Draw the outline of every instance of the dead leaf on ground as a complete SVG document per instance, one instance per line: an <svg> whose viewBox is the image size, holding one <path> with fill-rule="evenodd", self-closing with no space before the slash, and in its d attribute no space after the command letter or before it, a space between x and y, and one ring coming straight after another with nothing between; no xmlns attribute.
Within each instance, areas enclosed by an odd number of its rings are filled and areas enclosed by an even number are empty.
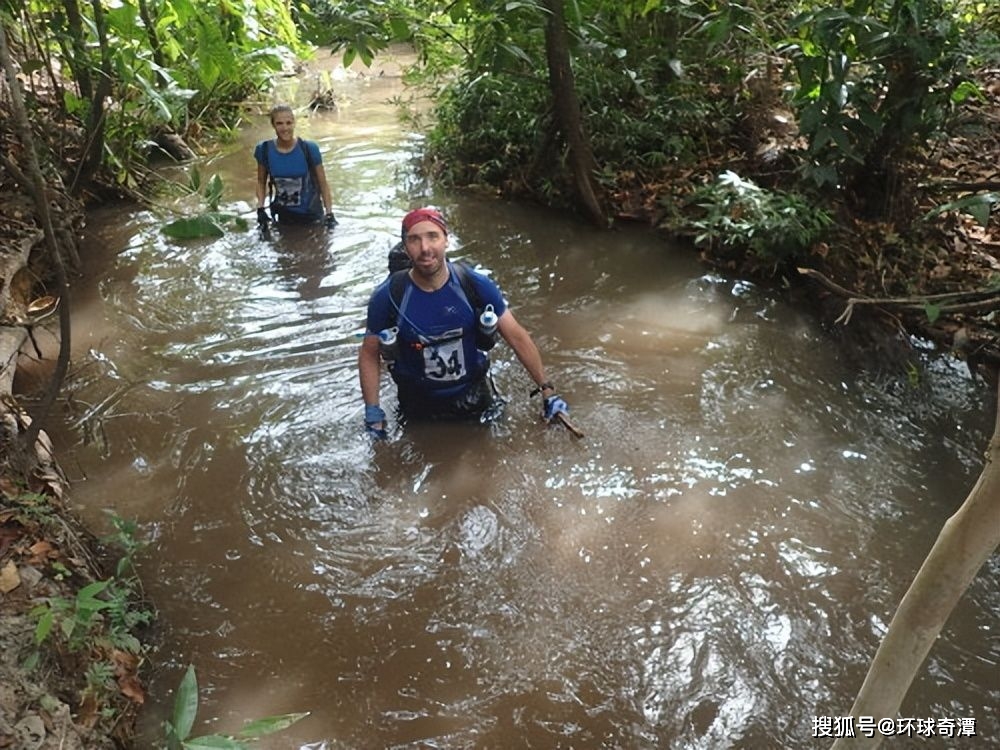
<svg viewBox="0 0 1000 750"><path fill-rule="evenodd" d="M143 704L145 699L145 693L136 673L138 668L139 662L138 656L117 649L112 651L111 658L114 667L118 685L122 694L137 704Z"/></svg>
<svg viewBox="0 0 1000 750"><path fill-rule="evenodd" d="M21 583L20 576L16 565L13 561L9 561L0 571L0 592L6 594L17 588Z"/></svg>
<svg viewBox="0 0 1000 750"><path fill-rule="evenodd" d="M46 311L50 311L55 309L60 300L50 295L49 295L34 299L28 304L27 309L28 313L37 314Z"/></svg>
<svg viewBox="0 0 1000 750"><path fill-rule="evenodd" d="M114 667L116 675L135 671L138 666L139 659L137 655L118 649L114 649L111 653L111 660Z"/></svg>
<svg viewBox="0 0 1000 750"><path fill-rule="evenodd" d="M11 477L0 477L0 492L8 499L13 499L17 497L21 494L21 490Z"/></svg>
<svg viewBox="0 0 1000 750"><path fill-rule="evenodd" d="M934 279L940 279L948 277L952 271L952 267L946 264L939 264L932 269L929 276Z"/></svg>
<svg viewBox="0 0 1000 750"><path fill-rule="evenodd" d="M134 675L123 675L117 680L120 691L125 697L140 705L144 704L145 696L144 691L138 677Z"/></svg>
<svg viewBox="0 0 1000 750"><path fill-rule="evenodd" d="M32 554L29 560L29 564L36 565L44 564L47 560L57 558L59 554L58 548L48 541L43 539L30 546L28 551Z"/></svg>
<svg viewBox="0 0 1000 750"><path fill-rule="evenodd" d="M6 524L7 519L0 513L0 556L3 556L11 545L21 539L24 534L24 529L17 523Z"/></svg>
<svg viewBox="0 0 1000 750"><path fill-rule="evenodd" d="M95 727L100 717L100 706L96 697L92 693L87 692L82 699L77 712L77 723L82 726L91 729Z"/></svg>

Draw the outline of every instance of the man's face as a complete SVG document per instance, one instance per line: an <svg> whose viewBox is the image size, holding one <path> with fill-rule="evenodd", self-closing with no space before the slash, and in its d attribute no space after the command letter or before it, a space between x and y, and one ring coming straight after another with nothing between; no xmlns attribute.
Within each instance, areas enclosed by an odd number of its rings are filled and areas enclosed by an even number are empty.
<svg viewBox="0 0 1000 750"><path fill-rule="evenodd" d="M413 225L408 231L404 239L404 243L407 254L412 262L414 270L425 276L432 276L438 272L444 263L448 237L439 225L431 221L425 220Z"/></svg>

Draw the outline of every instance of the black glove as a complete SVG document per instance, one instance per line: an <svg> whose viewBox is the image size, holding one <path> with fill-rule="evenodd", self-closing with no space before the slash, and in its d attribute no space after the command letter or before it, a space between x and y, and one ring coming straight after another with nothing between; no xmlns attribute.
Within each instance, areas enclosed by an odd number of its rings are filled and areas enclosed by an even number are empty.
<svg viewBox="0 0 1000 750"><path fill-rule="evenodd" d="M325 217L324 222L326 228L331 229L337 225L338 223L333 212L327 213Z"/></svg>
<svg viewBox="0 0 1000 750"><path fill-rule="evenodd" d="M261 207L257 209L257 220L258 226L262 229L267 229L270 223L270 219L265 208Z"/></svg>

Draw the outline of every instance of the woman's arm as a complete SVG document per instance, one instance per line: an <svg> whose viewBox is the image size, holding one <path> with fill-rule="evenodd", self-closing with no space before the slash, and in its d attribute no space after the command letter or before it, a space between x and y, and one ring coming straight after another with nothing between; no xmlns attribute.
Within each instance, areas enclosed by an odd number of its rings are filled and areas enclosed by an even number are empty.
<svg viewBox="0 0 1000 750"><path fill-rule="evenodd" d="M268 173L263 164L257 162L257 177L256 192L257 208L261 208L265 207L265 203L267 196L267 187Z"/></svg>
<svg viewBox="0 0 1000 750"><path fill-rule="evenodd" d="M325 169L321 163L314 168L314 176L317 187L320 193L321 198L326 214L333 214L333 208L330 188L325 173Z"/></svg>

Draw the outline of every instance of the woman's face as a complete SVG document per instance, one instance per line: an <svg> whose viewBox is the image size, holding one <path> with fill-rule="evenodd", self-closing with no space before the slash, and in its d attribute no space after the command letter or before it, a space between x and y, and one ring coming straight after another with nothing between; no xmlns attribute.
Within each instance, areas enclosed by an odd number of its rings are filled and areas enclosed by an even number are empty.
<svg viewBox="0 0 1000 750"><path fill-rule="evenodd" d="M277 111L272 118L272 125L279 140L284 141L288 141L293 138L295 121L294 115L290 112L282 111Z"/></svg>

